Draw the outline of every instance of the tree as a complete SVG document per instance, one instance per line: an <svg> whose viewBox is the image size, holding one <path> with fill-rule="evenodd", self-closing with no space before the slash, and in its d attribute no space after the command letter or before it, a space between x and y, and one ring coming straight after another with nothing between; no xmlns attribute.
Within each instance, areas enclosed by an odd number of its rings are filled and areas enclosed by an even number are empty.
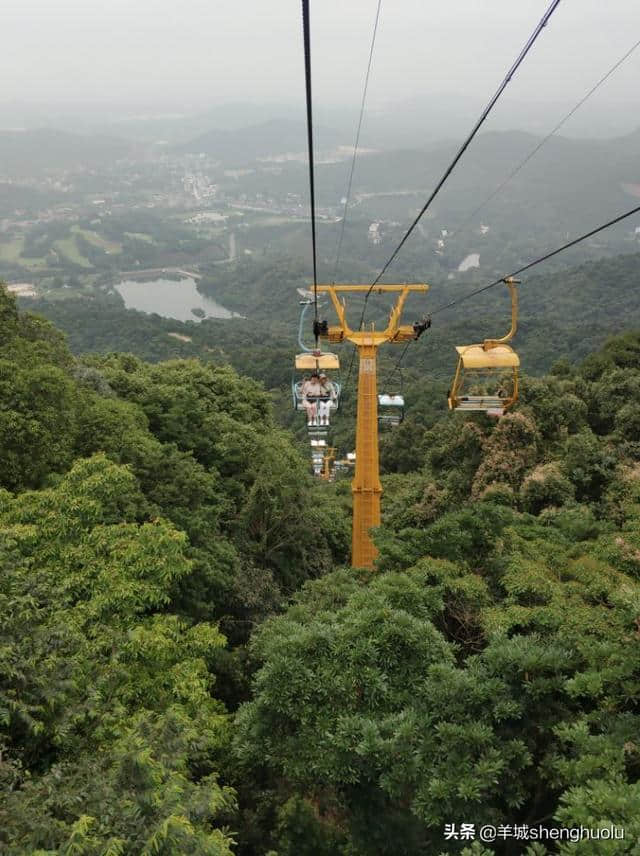
<svg viewBox="0 0 640 856"><path fill-rule="evenodd" d="M88 853L104 853L108 847L120 847L113 852L152 852L162 841L166 853L228 854L231 840L216 826L216 817L233 807L233 793L217 784L213 761L227 737L224 708L211 695L211 664L225 640L211 623L189 624L167 611L174 581L192 573L184 535L162 520L137 523L146 505L132 474L98 455L76 464L55 488L2 499L0 538L2 625L0 705L4 711L2 738L8 760L3 763L2 775L11 788L3 809L0 836L10 853L34 852L40 848L62 853L79 841Z"/></svg>
<svg viewBox="0 0 640 856"><path fill-rule="evenodd" d="M73 460L73 427L77 412L77 399L73 382L62 369L40 363L24 365L4 359L0 361L0 396L5 404L0 413L0 485L11 490L39 487L49 472L63 472Z"/></svg>
<svg viewBox="0 0 640 856"><path fill-rule="evenodd" d="M538 466L525 478L520 493L522 507L530 513L537 514L544 508L550 506L561 506L571 501L574 496L574 489L572 484L562 473L557 464L550 463Z"/></svg>
<svg viewBox="0 0 640 856"><path fill-rule="evenodd" d="M254 637L253 652L260 666L254 681L254 698L239 711L236 750L246 769L264 769L280 785L274 796L281 820L276 839L290 841L303 828L339 852L366 854L439 852L443 825L453 817L472 817L476 823L531 823L540 816L578 823L596 809L603 821L634 824L631 807L636 797L638 716L635 709L640 693L635 664L640 653L640 639L634 629L639 584L610 565L577 548L554 523L544 526L505 508L510 524L484 553L476 550L472 568L429 558L418 559L412 568L374 576L341 571L306 586L285 616L268 621ZM382 541L382 564L391 567L409 559L389 552ZM515 856L521 852L517 841L504 851ZM294 796L313 808L313 818L302 804L289 802ZM600 793L611 792L604 809Z"/></svg>
<svg viewBox="0 0 640 856"><path fill-rule="evenodd" d="M576 497L581 501L596 501L600 499L604 491L614 476L616 464L615 458L611 451L593 434L589 431L584 431L569 438L565 445L563 461L563 468L567 476L574 486L576 491Z"/></svg>

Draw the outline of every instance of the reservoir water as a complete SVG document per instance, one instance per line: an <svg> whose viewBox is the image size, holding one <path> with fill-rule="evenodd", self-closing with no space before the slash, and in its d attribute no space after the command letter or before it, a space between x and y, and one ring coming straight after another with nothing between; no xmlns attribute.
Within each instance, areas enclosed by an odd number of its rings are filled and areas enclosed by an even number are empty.
<svg viewBox="0 0 640 856"><path fill-rule="evenodd" d="M184 321L198 321L205 317L223 318L240 317L235 313L231 312L212 299L203 295L197 290L195 280L191 278L185 278L174 280L160 278L146 281L125 280L114 286L125 302L125 307L148 313L155 313L164 317ZM192 312L193 308L199 311L197 315Z"/></svg>
<svg viewBox="0 0 640 856"><path fill-rule="evenodd" d="M462 261L458 267L458 272L464 272L473 268L479 267L480 255L477 253L473 253L466 256L466 258Z"/></svg>

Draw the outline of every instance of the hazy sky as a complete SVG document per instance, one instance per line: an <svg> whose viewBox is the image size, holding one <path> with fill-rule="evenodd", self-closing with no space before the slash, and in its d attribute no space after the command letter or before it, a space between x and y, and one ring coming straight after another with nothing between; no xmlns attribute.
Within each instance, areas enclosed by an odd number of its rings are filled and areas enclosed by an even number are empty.
<svg viewBox="0 0 640 856"><path fill-rule="evenodd" d="M2 0L0 12L2 101L108 101L149 102L175 109L178 105L242 99L302 99L302 61L300 0L52 0ZM548 5L547 0L384 0L370 91L371 106L394 99L457 91L486 101ZM640 0L563 0L510 91L510 98L576 100L640 35ZM314 93L318 103L358 104L377 0L312 0L312 46L314 62ZM601 96L619 101L633 98L636 113L640 48Z"/></svg>

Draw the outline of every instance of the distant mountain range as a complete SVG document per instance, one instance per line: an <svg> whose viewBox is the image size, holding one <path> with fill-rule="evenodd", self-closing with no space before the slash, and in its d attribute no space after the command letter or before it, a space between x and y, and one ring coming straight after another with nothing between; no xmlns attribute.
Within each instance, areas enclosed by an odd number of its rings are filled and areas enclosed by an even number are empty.
<svg viewBox="0 0 640 856"><path fill-rule="evenodd" d="M553 136L477 218L489 218L492 227L518 230L575 229L595 224L632 206L640 197L640 130L612 140L580 140ZM242 167L285 153L299 154L301 160L283 164L278 175L259 170L238 180L236 187L239 192L283 195L289 192L305 195L308 187L304 160L307 143L305 122L284 118L238 128L213 128L169 149L175 153L204 153L221 161L225 167ZM403 221L413 209L418 210L429 189L433 188L460 143L452 141L403 150L384 149L358 158L352 194L372 197L353 211L353 216L385 217ZM453 230L516 169L540 142L541 137L520 131L494 131L478 135L432 207L439 224ZM18 131L0 131L0 176L31 176L50 168L99 167L148 151L148 145L104 135L83 135L53 128ZM316 187L320 205L336 205L345 192L349 162L318 163ZM318 156L352 141L343 130L320 124L315 133L315 149ZM398 191L416 192L413 197L407 196L395 213L375 208L383 203L374 194L392 194Z"/></svg>
<svg viewBox="0 0 640 856"><path fill-rule="evenodd" d="M506 184L485 207L471 218L470 226L477 230L483 221L490 224L493 237L509 240L516 229L522 236L529 233L554 239L559 229L564 234L595 225L640 203L640 131L612 140L577 140L560 136L550 138L516 175L510 176L541 143L542 137L519 131L489 132L476 137L420 225L427 231L434 226L455 232L484 201L508 179ZM442 175L459 146L459 141L449 141L417 149L381 150L358 157L354 177L350 221L366 218L410 222ZM206 144L220 155L235 143L235 154L225 155L236 161L262 150L265 155L276 150L300 150L305 143L295 126L287 123L287 133L280 137L279 123L269 123L269 140L261 144L261 126L225 134L214 133L191 143L186 148L193 151ZM305 198L309 190L305 163L292 162L275 175L261 170L239 177L234 184L238 193L261 193L266 197L295 193ZM350 161L317 164L316 191L319 206L336 206L346 190ZM335 143L349 144L335 132L326 138Z"/></svg>
<svg viewBox="0 0 640 856"><path fill-rule="evenodd" d="M134 153L134 147L131 142L102 135L83 135L50 128L23 130L0 130L0 174L19 175L29 175L36 171L68 168L80 165L91 166L105 165Z"/></svg>
<svg viewBox="0 0 640 856"><path fill-rule="evenodd" d="M273 101L220 101L204 108L189 102L187 93L181 103L162 101L136 105L105 101L71 104L34 104L0 101L0 127L55 127L86 134L93 133L144 142L165 140L171 145L184 143L212 129L235 130L279 119L304 122L304 106L302 98L283 98ZM433 91L436 81L429 81L429 87L420 87L420 94L411 98L400 97L382 102L369 97L362 127L362 145L377 148L417 148L448 138L461 138L467 133L486 102L486 97L460 92ZM635 125L637 112L634 105L614 92L603 98L594 99L573 115L563 131L572 138L594 138L609 139L629 133ZM576 103L566 97L520 100L512 92L491 115L487 128L499 131L514 129L544 136ZM318 126L337 129L347 142L353 142L358 113L358 104L338 104L316 99L314 117Z"/></svg>
<svg viewBox="0 0 640 856"><path fill-rule="evenodd" d="M285 119L273 119L262 123L237 129L212 129L175 148L176 152L203 153L218 158L226 163L245 164L257 159L287 153L307 153L307 135L306 126L303 122ZM314 141L317 152L345 142L344 136L338 131L323 127L315 129Z"/></svg>
<svg viewBox="0 0 640 856"><path fill-rule="evenodd" d="M533 213L532 225L557 209L560 202L573 216L573 222L599 222L599 215L631 207L640 194L640 130L615 140L578 140L553 136L509 182L508 187L492 201L485 212L507 222L516 210L521 221L528 222L527 209ZM540 136L515 131L482 133L471 145L438 198L434 209L456 220L469 214L520 166L541 142ZM457 142L433 146L423 150L387 151L360 159L356 167L355 188L362 187L373 193L433 187L452 158L458 146ZM344 185L344 166L329 165L321 168L318 177L320 193L327 187L334 196Z"/></svg>

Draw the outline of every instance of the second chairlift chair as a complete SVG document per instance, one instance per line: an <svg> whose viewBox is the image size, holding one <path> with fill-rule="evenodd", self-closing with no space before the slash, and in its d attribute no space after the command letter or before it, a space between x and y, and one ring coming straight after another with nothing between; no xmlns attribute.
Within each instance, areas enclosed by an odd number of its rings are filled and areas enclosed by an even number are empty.
<svg viewBox="0 0 640 856"><path fill-rule="evenodd" d="M466 412L483 412L491 416L501 416L514 405L518 398L518 371L520 364L519 356L509 345L517 329L518 299L516 285L520 282L510 277L504 280L510 291L511 299L511 327L507 335L499 339L487 339L483 343L456 347L458 354L458 362L456 372L448 398L449 409Z"/></svg>

